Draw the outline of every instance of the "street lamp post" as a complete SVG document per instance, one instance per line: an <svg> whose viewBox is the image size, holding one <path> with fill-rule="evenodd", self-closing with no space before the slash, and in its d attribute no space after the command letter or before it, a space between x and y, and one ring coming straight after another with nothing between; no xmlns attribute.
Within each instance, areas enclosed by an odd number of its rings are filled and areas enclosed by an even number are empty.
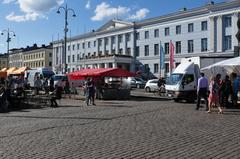
<svg viewBox="0 0 240 159"><path fill-rule="evenodd" d="M15 33L8 28L9 29L6 29L2 30L1 35L4 35L5 32L7 35L7 41L6 39L7 45L7 53L8 63L9 61L9 43L11 42L11 38L16 36ZM7 65L8 67L8 64Z"/></svg>
<svg viewBox="0 0 240 159"><path fill-rule="evenodd" d="M58 14L60 14L60 12L61 8L64 12L65 16L65 20L64 35L64 49L62 57L63 59L62 58L62 62L64 65L64 69L61 71L64 73L68 72L67 71L67 48L66 50L67 44L67 40L68 24L68 12L72 12L72 16L75 17L76 17L75 11L72 9L67 7L67 3L65 7L60 6L57 11Z"/></svg>

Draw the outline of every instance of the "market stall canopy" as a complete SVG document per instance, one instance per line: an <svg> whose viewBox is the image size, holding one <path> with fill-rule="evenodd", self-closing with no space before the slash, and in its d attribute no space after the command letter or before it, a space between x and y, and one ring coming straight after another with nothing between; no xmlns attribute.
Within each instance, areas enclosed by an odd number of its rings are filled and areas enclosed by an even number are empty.
<svg viewBox="0 0 240 159"><path fill-rule="evenodd" d="M97 68L95 69L84 69L74 72L67 74L69 75L71 79L82 79L88 77L130 77L135 76L135 73L130 72L119 68Z"/></svg>
<svg viewBox="0 0 240 159"><path fill-rule="evenodd" d="M17 67L12 67L8 69L7 72L8 75L15 71L16 69L17 71Z"/></svg>
<svg viewBox="0 0 240 159"><path fill-rule="evenodd" d="M4 68L0 70L0 71L5 72L6 72L8 68Z"/></svg>
<svg viewBox="0 0 240 159"><path fill-rule="evenodd" d="M208 77L209 76L215 75L219 73L223 75L225 74L229 74L233 72L238 73L236 74L240 74L240 57L235 57L237 58L233 58L225 60L219 62L209 66L201 69L201 71L205 73Z"/></svg>
<svg viewBox="0 0 240 159"><path fill-rule="evenodd" d="M0 71L0 78L7 78L7 72L5 71Z"/></svg>
<svg viewBox="0 0 240 159"><path fill-rule="evenodd" d="M28 67L23 67L19 68L11 73L9 74L15 74L15 75L19 74L23 74L26 70L30 70L30 68Z"/></svg>

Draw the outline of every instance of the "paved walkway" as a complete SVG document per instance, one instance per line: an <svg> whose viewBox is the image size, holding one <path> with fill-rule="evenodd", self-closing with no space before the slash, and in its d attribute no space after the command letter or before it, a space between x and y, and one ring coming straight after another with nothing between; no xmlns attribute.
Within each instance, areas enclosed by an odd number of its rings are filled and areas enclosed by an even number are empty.
<svg viewBox="0 0 240 159"><path fill-rule="evenodd" d="M57 108L25 109L27 110L16 111L5 114L0 114L0 158L8 159L17 158L25 159L40 158L44 159L87 158L114 158L154 158L158 159L171 158L202 158L206 159L211 158L240 158L240 110L229 110L224 114L220 115L215 112L211 114L205 113L204 109L197 111L194 110L195 106L193 104L177 103L167 100L140 98L136 98L128 101L96 101L97 106L87 106L80 100L65 99L61 101L61 107Z"/></svg>

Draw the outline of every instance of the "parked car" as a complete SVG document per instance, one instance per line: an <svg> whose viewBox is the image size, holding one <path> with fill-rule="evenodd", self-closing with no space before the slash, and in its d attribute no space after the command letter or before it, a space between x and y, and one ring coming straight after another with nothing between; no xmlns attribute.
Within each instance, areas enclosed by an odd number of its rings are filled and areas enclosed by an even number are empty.
<svg viewBox="0 0 240 159"><path fill-rule="evenodd" d="M150 79L152 80L148 80L144 88L146 92L151 92L158 89L158 79Z"/></svg>
<svg viewBox="0 0 240 159"><path fill-rule="evenodd" d="M129 77L131 88L144 88L144 87L146 83L144 80L138 77Z"/></svg>

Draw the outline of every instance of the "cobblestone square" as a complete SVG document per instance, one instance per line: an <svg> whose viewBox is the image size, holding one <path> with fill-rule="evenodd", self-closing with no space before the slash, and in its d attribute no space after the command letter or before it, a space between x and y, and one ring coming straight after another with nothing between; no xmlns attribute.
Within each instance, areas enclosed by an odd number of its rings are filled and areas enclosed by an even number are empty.
<svg viewBox="0 0 240 159"><path fill-rule="evenodd" d="M240 117L240 110L227 110L223 115L217 114L217 111L210 114L205 113L204 108L198 111L194 110L195 104L179 103L175 103L170 100L135 98L128 101L96 101L97 106L87 106L81 100L63 99L60 103L61 107L57 108L27 109L18 111L14 111L4 114L0 114L0 138L1 142L0 151L0 158L50 158L133 158L234 158L240 158Z"/></svg>

